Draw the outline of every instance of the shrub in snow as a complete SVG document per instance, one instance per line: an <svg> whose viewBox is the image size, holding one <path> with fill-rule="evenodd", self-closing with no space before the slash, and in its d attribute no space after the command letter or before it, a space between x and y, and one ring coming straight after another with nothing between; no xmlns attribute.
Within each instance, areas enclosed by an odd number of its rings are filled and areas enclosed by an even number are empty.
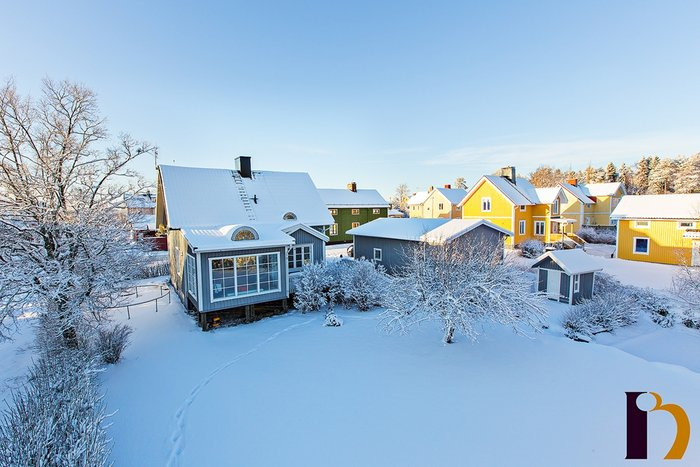
<svg viewBox="0 0 700 467"><path fill-rule="evenodd" d="M128 325L118 324L111 328L106 328L102 327L97 330L96 343L97 350L104 363L111 364L117 363L121 358L122 353L128 344L130 336L133 331Z"/></svg>
<svg viewBox="0 0 700 467"><path fill-rule="evenodd" d="M567 337L577 340L589 341L594 335L604 332L611 332L621 327L636 323L638 316L638 309L635 305L634 295L629 288L622 287L618 289L611 289L604 292L595 294L592 299L586 300L578 305L572 306L564 316L562 323Z"/></svg>
<svg viewBox="0 0 700 467"><path fill-rule="evenodd" d="M673 290L680 299L683 305L681 321L686 327L700 329L700 268L683 265L673 278Z"/></svg>
<svg viewBox="0 0 700 467"><path fill-rule="evenodd" d="M326 278L325 292L328 305L331 310L334 305L339 303L345 305L349 305L345 298L343 285L351 270L354 265L355 261L342 259L337 261L332 261L324 263Z"/></svg>
<svg viewBox="0 0 700 467"><path fill-rule="evenodd" d="M616 231L608 229L598 229L588 226L590 227L582 227L577 230L576 234L585 241L589 243L609 244L612 245L616 244Z"/></svg>
<svg viewBox="0 0 700 467"><path fill-rule="evenodd" d="M80 351L67 351L42 358L31 368L27 384L15 394L0 419L0 466L98 466L109 465L110 443L105 430L105 414L102 398L98 393L95 362Z"/></svg>
<svg viewBox="0 0 700 467"><path fill-rule="evenodd" d="M354 303L360 311L367 311L373 307L381 305L389 281L383 266L377 265L370 261L362 259L357 261L343 273L341 286L342 290L342 295L346 303Z"/></svg>
<svg viewBox="0 0 700 467"><path fill-rule="evenodd" d="M527 258L536 258L544 253L544 243L538 240L530 239L520 244L521 251L523 256Z"/></svg>
<svg viewBox="0 0 700 467"><path fill-rule="evenodd" d="M663 327L672 327L674 324L674 316L669 305L668 300L663 298L649 288L635 288L632 294L635 304L640 310L647 313L653 322Z"/></svg>
<svg viewBox="0 0 700 467"><path fill-rule="evenodd" d="M294 298L294 306L303 312L317 311L324 307L328 302L326 295L327 282L327 277L324 265L313 263L304 266L301 271Z"/></svg>
<svg viewBox="0 0 700 467"><path fill-rule="evenodd" d="M329 310L326 314L324 324L324 326L334 327L338 327L342 325L343 321L331 310Z"/></svg>
<svg viewBox="0 0 700 467"><path fill-rule="evenodd" d="M540 295L532 290L532 276L501 259L501 251L491 249L485 245L458 240L440 245L433 246L422 244L406 252L406 263L392 282L385 300L386 311L383 315L383 321L388 331L407 332L411 327L424 321L437 320L442 324L444 342L451 343L457 331L475 341L484 322L494 322L511 326L520 333L523 326L536 330L540 329L545 312Z"/></svg>

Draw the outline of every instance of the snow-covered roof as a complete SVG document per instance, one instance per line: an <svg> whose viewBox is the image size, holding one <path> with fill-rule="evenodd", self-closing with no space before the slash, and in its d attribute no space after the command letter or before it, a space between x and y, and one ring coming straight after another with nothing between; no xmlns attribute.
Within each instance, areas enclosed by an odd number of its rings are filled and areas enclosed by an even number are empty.
<svg viewBox="0 0 700 467"><path fill-rule="evenodd" d="M513 235L510 231L503 229L488 221L484 220L444 219L402 218L381 218L347 231L351 235L414 241L425 241L429 243L440 243L453 240L478 227L484 225L504 233L506 235Z"/></svg>
<svg viewBox="0 0 700 467"><path fill-rule="evenodd" d="M206 226L180 229L192 248L200 252L213 251L221 251L293 245L295 241L293 237L282 231L280 224L251 223L217 226ZM258 238L253 240L233 240L233 234L240 229L251 229L256 233Z"/></svg>
<svg viewBox="0 0 700 467"><path fill-rule="evenodd" d="M539 204L553 204L555 200L559 197L562 192L561 187L534 188Z"/></svg>
<svg viewBox="0 0 700 467"><path fill-rule="evenodd" d="M516 178L516 184L514 184L504 177L492 175L484 175L468 192L460 204L460 208L472 194L481 186L482 182L489 182L514 204L519 205L552 204L557 197L562 193L561 187L536 188L527 180L520 177Z"/></svg>
<svg viewBox="0 0 700 467"><path fill-rule="evenodd" d="M550 258L568 274L582 274L592 272L601 271L603 268L597 263L595 258L585 252L581 249L571 249L569 250L556 250L547 252L537 258L532 267L538 267L545 259Z"/></svg>
<svg viewBox="0 0 700 467"><path fill-rule="evenodd" d="M468 190L462 189L458 189L444 188L438 187L434 188L432 192L429 192L428 197L433 194L433 192L438 192L446 198L450 203L454 205L459 204L466 195Z"/></svg>
<svg viewBox="0 0 700 467"><path fill-rule="evenodd" d="M415 205L422 204L427 198L429 194L429 192L425 191L415 192L408 200L407 203L409 205Z"/></svg>
<svg viewBox="0 0 700 467"><path fill-rule="evenodd" d="M433 229L421 236L420 240L432 244L440 244L454 240L482 225L498 231L508 236L513 236L512 232L501 227L487 220L481 219L453 219Z"/></svg>
<svg viewBox="0 0 700 467"><path fill-rule="evenodd" d="M147 214L140 214L136 213L129 216L129 224L133 230L157 230L155 218L155 214L145 215Z"/></svg>
<svg viewBox="0 0 700 467"><path fill-rule="evenodd" d="M612 196L621 188L624 195L625 192L624 187L621 182L610 182L606 183L602 183L580 184L579 186L583 192L587 196Z"/></svg>
<svg viewBox="0 0 700 467"><path fill-rule="evenodd" d="M629 195L623 196L611 215L611 219L700 219L700 194L660 194L658 195Z"/></svg>
<svg viewBox="0 0 700 467"><path fill-rule="evenodd" d="M346 233L352 235L365 236L403 240L408 240L419 241L422 235L448 222L450 219L405 218L380 218L347 231Z"/></svg>
<svg viewBox="0 0 700 467"><path fill-rule="evenodd" d="M298 222L313 226L329 225L334 222L308 173L290 172L253 171L252 178L240 177L236 170L169 166L160 164L159 169L162 180L165 203L170 228L227 225L251 222L280 223L286 213L293 213Z"/></svg>
<svg viewBox="0 0 700 467"><path fill-rule="evenodd" d="M560 183L560 185L563 189L570 193L575 197L581 202L585 204L594 204L595 202L589 198L583 191L580 186L575 186L565 182Z"/></svg>
<svg viewBox="0 0 700 467"><path fill-rule="evenodd" d="M348 189L318 189L321 198L328 208L340 207L377 207L384 208L390 205L380 194L376 189L359 189L355 192Z"/></svg>
<svg viewBox="0 0 700 467"><path fill-rule="evenodd" d="M396 217L401 218L405 217L405 213L402 211L398 209L389 209L388 212L388 216L391 217Z"/></svg>

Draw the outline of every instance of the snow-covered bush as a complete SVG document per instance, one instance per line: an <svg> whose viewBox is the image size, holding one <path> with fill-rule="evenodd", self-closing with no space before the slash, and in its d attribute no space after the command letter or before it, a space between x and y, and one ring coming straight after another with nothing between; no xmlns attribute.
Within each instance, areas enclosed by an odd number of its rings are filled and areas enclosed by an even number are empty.
<svg viewBox="0 0 700 467"><path fill-rule="evenodd" d="M700 268L694 267L682 266L673 279L673 290L683 303L681 322L687 327L695 329L700 329Z"/></svg>
<svg viewBox="0 0 700 467"><path fill-rule="evenodd" d="M355 265L355 261L346 259L342 259L337 261L331 261L323 263L326 274L326 281L325 292L328 305L331 310L335 304L342 304L346 306L351 305L346 300L344 293L344 289L343 285L347 279L351 269Z"/></svg>
<svg viewBox="0 0 700 467"><path fill-rule="evenodd" d="M118 324L113 327L109 328L102 327L97 330L96 343L97 351L104 363L111 364L117 363L121 358L123 351L128 344L133 329L126 325L122 324Z"/></svg>
<svg viewBox="0 0 700 467"><path fill-rule="evenodd" d="M324 324L324 326L333 327L337 327L342 326L343 322L332 310L329 310L326 314Z"/></svg>
<svg viewBox="0 0 700 467"><path fill-rule="evenodd" d="M604 280L609 282L596 292L592 299L588 299L577 305L571 307L563 317L563 326L567 337L577 340L589 341L594 335L604 332L611 332L621 327L635 323L638 318L639 308L636 304L634 288L622 286L615 288L609 285L615 280L608 276Z"/></svg>
<svg viewBox="0 0 700 467"><path fill-rule="evenodd" d="M582 227L577 230L576 235L578 236L588 243L607 244L613 245L616 244L616 231L605 228L598 229L589 226L587 227Z"/></svg>
<svg viewBox="0 0 700 467"><path fill-rule="evenodd" d="M534 239L530 239L520 244L520 248L523 256L527 258L534 258L538 257L544 253L545 248L543 242Z"/></svg>
<svg viewBox="0 0 700 467"><path fill-rule="evenodd" d="M672 327L674 324L674 315L668 301L649 288L635 288L632 293L634 301L634 305L644 312L648 314L653 322L663 327Z"/></svg>
<svg viewBox="0 0 700 467"><path fill-rule="evenodd" d="M354 303L360 311L367 311L373 307L381 305L389 280L382 265L376 265L370 261L361 259L355 261L352 267L348 267L343 273L341 286L342 290L342 294L346 303Z"/></svg>
<svg viewBox="0 0 700 467"><path fill-rule="evenodd" d="M102 398L99 394L95 362L82 351L68 351L39 359L30 370L28 381L13 397L0 419L0 466L100 466L109 465L110 443L105 430L105 413Z"/></svg>
<svg viewBox="0 0 700 467"><path fill-rule="evenodd" d="M310 311L317 311L324 307L328 302L326 295L326 290L328 283L328 278L326 269L323 263L313 263L304 266L301 271L299 281L298 281L294 297L294 306L304 313Z"/></svg>
<svg viewBox="0 0 700 467"><path fill-rule="evenodd" d="M406 252L405 266L400 269L392 282L385 300L386 311L383 315L383 322L389 332L407 332L411 327L424 321L437 320L442 324L444 342L452 343L456 331L475 341L484 322L494 322L511 326L520 333L523 327L535 330L540 330L545 312L540 294L532 291L532 276L502 259L502 252L484 245L457 240L440 245L431 246L422 244Z"/></svg>

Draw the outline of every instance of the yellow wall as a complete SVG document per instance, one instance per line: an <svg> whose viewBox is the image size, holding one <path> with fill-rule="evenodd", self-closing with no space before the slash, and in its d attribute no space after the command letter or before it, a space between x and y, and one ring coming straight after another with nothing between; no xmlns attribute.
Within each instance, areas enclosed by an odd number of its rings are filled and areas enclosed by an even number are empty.
<svg viewBox="0 0 700 467"><path fill-rule="evenodd" d="M693 246L693 240L683 238L684 230L679 229L677 221L673 220L650 220L648 228L637 227L635 220L619 220L618 228L617 257L623 259L670 264L691 264L691 250ZM633 253L634 237L650 238L649 255ZM700 219L695 224L696 228L700 228Z"/></svg>
<svg viewBox="0 0 700 467"><path fill-rule="evenodd" d="M458 205L453 205L437 190L433 190L422 204L409 206L409 217L414 218L448 218L457 219L461 218L461 211ZM440 208L440 204L442 204L442 209Z"/></svg>
<svg viewBox="0 0 700 467"><path fill-rule="evenodd" d="M596 197L596 203L590 206L584 208L584 225L595 225L608 226L612 225L610 218L610 215L623 195L621 187L618 189L613 196L600 196Z"/></svg>
<svg viewBox="0 0 700 467"><path fill-rule="evenodd" d="M482 181L463 205L462 208L462 218L467 219L485 219L499 226L515 233L515 244L520 243L521 239L513 225L513 221L514 207L511 201L492 185L488 182ZM484 197L491 197L491 212L481 212L481 199ZM514 240L513 237L506 238L506 245L513 247Z"/></svg>
<svg viewBox="0 0 700 467"><path fill-rule="evenodd" d="M421 204L414 204L409 206L409 217L412 218L423 218L423 205Z"/></svg>

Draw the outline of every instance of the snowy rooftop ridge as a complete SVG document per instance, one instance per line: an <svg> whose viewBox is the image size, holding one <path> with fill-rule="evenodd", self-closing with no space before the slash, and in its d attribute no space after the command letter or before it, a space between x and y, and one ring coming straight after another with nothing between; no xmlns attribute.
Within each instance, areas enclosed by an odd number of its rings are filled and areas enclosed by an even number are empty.
<svg viewBox="0 0 700 467"><path fill-rule="evenodd" d="M661 194L657 195L629 195L623 196L621 200L611 215L611 219L700 219L700 194Z"/></svg>
<svg viewBox="0 0 700 467"><path fill-rule="evenodd" d="M329 225L334 222L308 173L295 172L253 171L251 178L239 177L237 171L226 169L203 168L160 165L158 169L161 177L169 227L173 228L236 224L252 221L274 223L282 222L285 213L293 213L297 221L312 226Z"/></svg>
<svg viewBox="0 0 700 467"><path fill-rule="evenodd" d="M585 204L594 204L595 202L586 195L579 185L572 185L566 182L563 182L559 184L564 190L569 192L581 202Z"/></svg>
<svg viewBox="0 0 700 467"><path fill-rule="evenodd" d="M429 192L425 191L420 191L415 193L408 199L407 204L410 205L415 205L422 204L427 198L429 194Z"/></svg>
<svg viewBox="0 0 700 467"><path fill-rule="evenodd" d="M602 270L594 258L589 255L579 248L568 250L556 250L547 252L537 258L531 268L537 268L545 259L550 258L568 274L581 274L600 271Z"/></svg>
<svg viewBox="0 0 700 467"><path fill-rule="evenodd" d="M621 182L608 182L604 183L587 183L578 185L586 196L613 196L622 186L623 193L625 192L623 186Z"/></svg>
<svg viewBox="0 0 700 467"><path fill-rule="evenodd" d="M432 244L442 244L453 240L483 225L489 227L502 233L507 236L512 236L513 232L505 229L485 219L452 219L447 222L421 236L420 240Z"/></svg>
<svg viewBox="0 0 700 467"><path fill-rule="evenodd" d="M423 241L433 244L450 241L482 225L486 225L507 235L513 235L510 231L501 228L487 220L479 219L435 219L413 218L380 218L347 231L351 235L365 236L400 240Z"/></svg>
<svg viewBox="0 0 700 467"><path fill-rule="evenodd" d="M387 208L389 204L376 189L358 189L354 192L348 189L318 189L318 192L326 206L330 208L337 207L368 207Z"/></svg>
<svg viewBox="0 0 700 467"><path fill-rule="evenodd" d="M459 204L463 198L467 195L467 189L461 189L447 188L437 187L433 190L438 192L444 196L451 204ZM432 192L428 193L432 195Z"/></svg>

